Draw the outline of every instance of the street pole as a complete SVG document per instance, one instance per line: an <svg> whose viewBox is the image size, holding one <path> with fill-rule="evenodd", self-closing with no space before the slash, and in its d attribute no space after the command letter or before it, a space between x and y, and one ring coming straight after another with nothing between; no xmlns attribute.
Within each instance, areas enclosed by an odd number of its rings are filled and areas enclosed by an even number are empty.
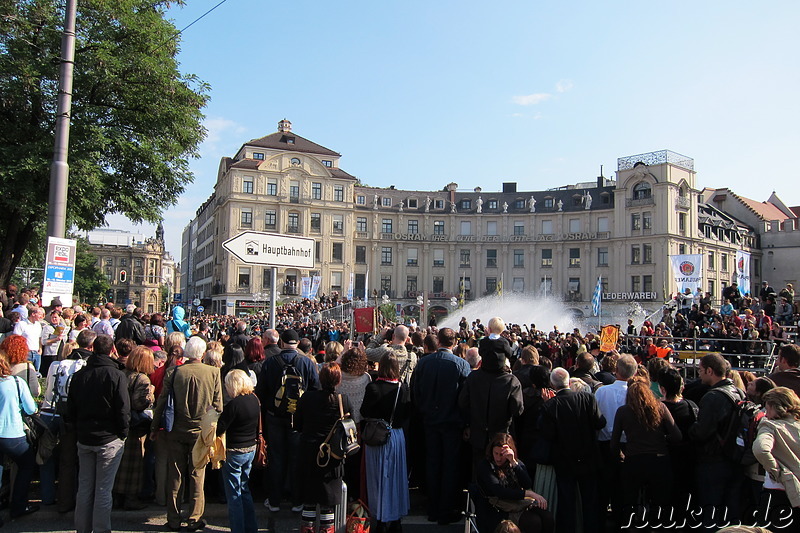
<svg viewBox="0 0 800 533"><path fill-rule="evenodd" d="M65 238L66 224L66 207L69 175L68 154L73 81L73 73L75 49L75 37L77 0L66 0L64 30L62 36L62 46L59 91L55 129L55 142L53 160L51 169L47 231L48 236L61 238Z"/></svg>
<svg viewBox="0 0 800 533"><path fill-rule="evenodd" d="M276 325L276 302L277 280L277 267L271 267L271 280L270 303L270 315L269 319L270 329L275 329Z"/></svg>

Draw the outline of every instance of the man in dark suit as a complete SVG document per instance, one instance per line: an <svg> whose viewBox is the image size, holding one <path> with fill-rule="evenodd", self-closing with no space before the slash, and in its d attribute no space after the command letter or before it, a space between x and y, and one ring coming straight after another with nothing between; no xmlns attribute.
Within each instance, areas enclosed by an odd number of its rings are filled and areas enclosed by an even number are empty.
<svg viewBox="0 0 800 533"><path fill-rule="evenodd" d="M420 359L411 377L412 399L421 416L425 429L426 451L426 468L428 499L428 521L436 521L441 525L447 525L461 518L455 511L458 473L457 457L464 425L458 406L459 391L471 370L468 363L451 352L457 341L456 332L450 328L443 328L438 331L439 350Z"/></svg>
<svg viewBox="0 0 800 533"><path fill-rule="evenodd" d="M557 395L543 405L539 421L542 438L550 445L550 458L555 469L558 489L558 504L556 520L558 533L572 533L577 530L576 510L577 490L579 486L582 504L584 533L598 533L600 522L597 488L599 475L598 466L600 457L596 431L606 426L606 419L601 413L593 395L585 392L576 393L569 389L569 374L564 368L555 368L551 374L551 384Z"/></svg>

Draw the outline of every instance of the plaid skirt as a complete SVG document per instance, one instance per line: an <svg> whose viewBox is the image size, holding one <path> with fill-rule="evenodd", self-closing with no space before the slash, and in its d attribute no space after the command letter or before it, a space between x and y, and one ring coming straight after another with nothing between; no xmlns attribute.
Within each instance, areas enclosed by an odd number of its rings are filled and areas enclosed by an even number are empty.
<svg viewBox="0 0 800 533"><path fill-rule="evenodd" d="M138 496L142 486L144 475L144 440L147 436L143 436L138 438L129 436L125 441L122 459L116 476L113 491L114 493Z"/></svg>

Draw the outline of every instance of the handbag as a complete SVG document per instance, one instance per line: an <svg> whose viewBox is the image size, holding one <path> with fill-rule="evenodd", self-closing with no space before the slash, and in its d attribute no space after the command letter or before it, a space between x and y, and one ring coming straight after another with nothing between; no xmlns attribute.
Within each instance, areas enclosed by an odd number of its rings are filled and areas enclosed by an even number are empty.
<svg viewBox="0 0 800 533"><path fill-rule="evenodd" d="M340 417L334 424L324 441L320 444L317 456L317 465L322 468L327 467L332 459L337 460L342 460L359 452L361 447L358 443L358 431L355 423L348 413L344 413L341 394L337 394Z"/></svg>
<svg viewBox="0 0 800 533"><path fill-rule="evenodd" d="M47 425L41 419L37 413L30 415L25 412L22 405L20 383L20 378L15 376L14 378L17 389L20 410L25 436L30 446L35 446L41 436L47 428Z"/></svg>
<svg viewBox="0 0 800 533"><path fill-rule="evenodd" d="M370 520L369 511L365 504L362 500L358 500L351 505L351 511L347 516L345 529L346 533L370 533Z"/></svg>
<svg viewBox="0 0 800 533"><path fill-rule="evenodd" d="M259 405L258 424L258 429L256 441L256 448L253 463L253 467L261 469L266 468L268 463L267 450L267 445L263 435L261 407L260 401L257 400Z"/></svg>
<svg viewBox="0 0 800 533"><path fill-rule="evenodd" d="M369 418L365 419L362 428L362 439L364 443L370 446L383 446L388 442L392 428L393 418L397 404L401 388L401 384L399 381L394 404L389 422L387 422L383 419L375 418Z"/></svg>
<svg viewBox="0 0 800 533"><path fill-rule="evenodd" d="M535 500L525 498L518 500L512 500L495 497L489 497L488 500L491 505L500 511L510 513L520 513L528 509L535 504Z"/></svg>

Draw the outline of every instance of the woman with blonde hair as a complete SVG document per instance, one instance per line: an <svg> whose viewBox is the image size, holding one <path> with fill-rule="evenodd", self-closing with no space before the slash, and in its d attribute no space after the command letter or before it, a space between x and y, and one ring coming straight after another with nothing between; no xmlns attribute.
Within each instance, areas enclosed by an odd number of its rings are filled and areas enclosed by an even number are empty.
<svg viewBox="0 0 800 533"><path fill-rule="evenodd" d="M154 360L152 349L144 346L136 346L129 354L125 363L125 373L128 379L128 390L130 398L131 422L128 437L125 441L121 462L115 480L113 492L117 495L119 503L124 505L124 510L139 510L147 506L139 498L144 476L144 440L150 432L150 421L152 421L152 405L154 401L154 389L148 376L153 372Z"/></svg>
<svg viewBox="0 0 800 533"><path fill-rule="evenodd" d="M232 533L256 533L258 529L253 500L249 485L250 474L255 454L260 413L260 404L253 391L253 384L250 376L240 369L233 369L225 376L224 383L227 397L232 398L224 407L217 424L217 435L226 434L226 457L222 471L222 478L226 496L228 509L229 525Z"/></svg>
<svg viewBox="0 0 800 533"><path fill-rule="evenodd" d="M782 531L800 531L800 400L795 392L785 387L776 387L763 394L762 402L766 409L766 416L759 424L757 436L753 445L753 453L766 472L761 502L762 516L776 528Z"/></svg>
<svg viewBox="0 0 800 533"><path fill-rule="evenodd" d="M203 357L202 361L204 364L218 368L222 368L222 357L224 349L221 343L217 341L210 341L207 345L206 351Z"/></svg>
<svg viewBox="0 0 800 533"><path fill-rule="evenodd" d="M650 387L650 383L643 377L634 376L629 382L626 398L626 404L618 408L615 415L611 444L612 453L620 456L623 461L621 478L625 481L622 490L623 513L621 520L623 524L642 516L636 507L641 489L646 489L646 501L650 501L649 512L657 518L660 507L666 508L670 503L673 479L672 466L669 454L669 445L679 443L682 435L666 406L657 400ZM626 451L622 453L620 444L623 431L627 438Z"/></svg>

